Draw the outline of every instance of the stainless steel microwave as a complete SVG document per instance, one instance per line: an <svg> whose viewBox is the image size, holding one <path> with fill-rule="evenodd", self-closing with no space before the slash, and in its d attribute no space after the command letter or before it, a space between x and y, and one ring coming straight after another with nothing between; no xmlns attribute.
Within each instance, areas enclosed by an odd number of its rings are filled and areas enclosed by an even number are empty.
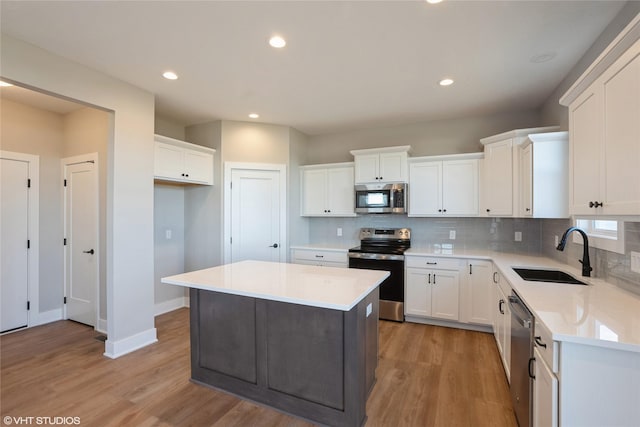
<svg viewBox="0 0 640 427"><path fill-rule="evenodd" d="M401 214L406 213L407 184L403 183L395 183L391 184L377 184L355 185L355 213L386 213Z"/></svg>

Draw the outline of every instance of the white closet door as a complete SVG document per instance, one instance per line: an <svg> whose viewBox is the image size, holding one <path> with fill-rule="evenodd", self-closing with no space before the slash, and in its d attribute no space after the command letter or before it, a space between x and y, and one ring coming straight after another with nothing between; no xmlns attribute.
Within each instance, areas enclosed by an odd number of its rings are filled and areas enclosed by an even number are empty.
<svg viewBox="0 0 640 427"><path fill-rule="evenodd" d="M27 246L28 236L28 195L29 163L24 161L1 159L0 170L0 224L1 258L0 283L0 332L28 326L28 250Z"/></svg>

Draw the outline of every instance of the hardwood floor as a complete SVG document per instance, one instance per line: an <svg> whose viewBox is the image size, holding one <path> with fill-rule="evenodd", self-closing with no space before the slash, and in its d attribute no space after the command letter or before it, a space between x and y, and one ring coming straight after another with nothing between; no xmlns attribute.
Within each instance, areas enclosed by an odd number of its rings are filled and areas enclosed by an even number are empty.
<svg viewBox="0 0 640 427"><path fill-rule="evenodd" d="M190 382L188 309L181 309L155 318L159 342L113 361L103 356L104 343L97 340L95 330L66 320L0 337L0 357L1 377L0 412L2 417L79 417L82 426L312 426L307 422ZM506 381L492 336L488 334L407 323L402 324L382 321L380 325L380 358L376 384L367 403L368 426L516 426Z"/></svg>

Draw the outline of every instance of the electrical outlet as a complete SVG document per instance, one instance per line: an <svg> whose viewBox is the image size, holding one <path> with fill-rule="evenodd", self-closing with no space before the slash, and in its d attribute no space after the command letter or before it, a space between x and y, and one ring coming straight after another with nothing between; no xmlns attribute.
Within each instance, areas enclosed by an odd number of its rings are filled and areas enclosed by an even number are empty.
<svg viewBox="0 0 640 427"><path fill-rule="evenodd" d="M636 252L632 251L631 254L631 269L633 272L640 273L640 252Z"/></svg>
<svg viewBox="0 0 640 427"><path fill-rule="evenodd" d="M166 229L165 234L165 238L168 240L172 239L172 230L170 229Z"/></svg>
<svg viewBox="0 0 640 427"><path fill-rule="evenodd" d="M517 242L521 242L522 240L522 232L520 231L516 231L515 233L514 240Z"/></svg>
<svg viewBox="0 0 640 427"><path fill-rule="evenodd" d="M554 237L554 247L557 247L559 244L559 237L560 236L556 235Z"/></svg>
<svg viewBox="0 0 640 427"><path fill-rule="evenodd" d="M343 235L343 229L340 227L338 227L337 230L337 236L340 237Z"/></svg>
<svg viewBox="0 0 640 427"><path fill-rule="evenodd" d="M456 238L456 230L450 230L449 235L449 239L451 240L455 240Z"/></svg>

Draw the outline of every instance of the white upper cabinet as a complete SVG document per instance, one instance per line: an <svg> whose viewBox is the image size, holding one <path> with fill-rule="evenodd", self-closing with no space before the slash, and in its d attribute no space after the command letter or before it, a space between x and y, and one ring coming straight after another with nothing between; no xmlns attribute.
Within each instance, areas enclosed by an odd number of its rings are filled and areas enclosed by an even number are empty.
<svg viewBox="0 0 640 427"><path fill-rule="evenodd" d="M483 215L502 217L520 217L520 196L521 164L519 146L523 144L530 134L555 131L560 128L557 126L549 127L522 129L510 131L497 135L481 139L481 142L484 146L484 160L480 209Z"/></svg>
<svg viewBox="0 0 640 427"><path fill-rule="evenodd" d="M478 179L479 159L482 157L482 153L459 155L424 157L411 159L409 169L409 216L454 216L461 217L478 215Z"/></svg>
<svg viewBox="0 0 640 427"><path fill-rule="evenodd" d="M352 150L350 154L354 155L355 167L355 184L381 183L388 182L408 182L408 152L411 146L399 146L375 149Z"/></svg>
<svg viewBox="0 0 640 427"><path fill-rule="evenodd" d="M640 127L640 41L637 36L640 29L640 19L636 18L602 53L560 100L561 104L569 107L570 150L570 213L581 215L638 215L640 211Z"/></svg>
<svg viewBox="0 0 640 427"><path fill-rule="evenodd" d="M158 180L186 183L209 185L213 185L213 158L215 150L205 147L166 137L159 135L155 135L155 145L154 178Z"/></svg>
<svg viewBox="0 0 640 427"><path fill-rule="evenodd" d="M569 218L568 181L569 176L568 167L568 132L551 132L549 133L530 134L523 144L519 147L520 171L520 190L519 217L548 218Z"/></svg>
<svg viewBox="0 0 640 427"><path fill-rule="evenodd" d="M354 190L354 163L339 163L333 164L306 166L301 167L301 216L356 216L354 208L355 195Z"/></svg>

